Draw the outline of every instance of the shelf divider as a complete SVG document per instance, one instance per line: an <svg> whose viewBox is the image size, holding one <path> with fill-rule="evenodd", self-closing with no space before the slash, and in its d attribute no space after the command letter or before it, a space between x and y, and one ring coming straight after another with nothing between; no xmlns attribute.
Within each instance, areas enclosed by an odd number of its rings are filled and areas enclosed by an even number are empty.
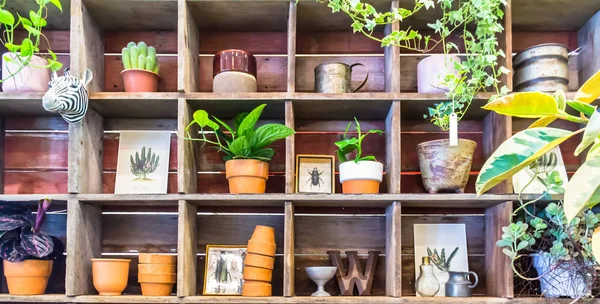
<svg viewBox="0 0 600 304"><path fill-rule="evenodd" d="M193 119L193 109L185 98L179 98L178 103L178 113L177 130L178 134L177 143L177 153L178 160L177 175L177 182L178 192L181 193L191 194L197 192L197 181L196 156L198 153L198 142L182 139L187 136L185 129ZM190 129L189 133L192 137L196 137L198 133L198 127L195 123Z"/></svg>
<svg viewBox="0 0 600 304"><path fill-rule="evenodd" d="M395 297L401 297L402 293L402 272L401 239L401 203L396 201L386 208L386 296Z"/></svg>
<svg viewBox="0 0 600 304"><path fill-rule="evenodd" d="M294 239L295 234L294 225L295 209L292 202L285 202L284 227L284 272L283 293L284 297L291 297L295 296L295 237Z"/></svg>
<svg viewBox="0 0 600 304"><path fill-rule="evenodd" d="M400 73L401 66L400 65L400 48L397 46L389 46L384 48L385 66L385 91L388 92L400 93L400 84L401 80ZM384 30L384 35L388 35L392 32L400 29L400 25L399 20L393 23L388 25L387 24ZM399 1L397 0L392 1L390 10L392 11L399 7Z"/></svg>
<svg viewBox="0 0 600 304"><path fill-rule="evenodd" d="M197 207L184 200L179 201L178 220L178 245L177 252L178 256L177 263L177 293L178 297L195 296L197 291L196 289L197 253Z"/></svg>
<svg viewBox="0 0 600 304"><path fill-rule="evenodd" d="M103 123L103 117L93 110L89 108L86 115L80 124L69 124L68 155L68 193L103 193L102 175L103 171L103 138L104 134Z"/></svg>
<svg viewBox="0 0 600 304"><path fill-rule="evenodd" d="M286 148L285 189L285 193L295 193L295 135L293 134L285 139ZM295 124L294 109L292 101L285 101L285 122L286 126L292 129L295 129Z"/></svg>
<svg viewBox="0 0 600 304"><path fill-rule="evenodd" d="M198 28L192 15L186 0L178 0L178 33L177 37L178 49L178 55L177 86L179 92L197 92L199 89L199 43L200 41Z"/></svg>
<svg viewBox="0 0 600 304"><path fill-rule="evenodd" d="M93 71L93 78L91 82L87 87L89 92L102 92L104 88L104 39L103 30L94 17L87 8L83 0L71 0L71 19L70 42L70 64L71 74L77 76L82 76L85 69L88 68Z"/></svg>
<svg viewBox="0 0 600 304"><path fill-rule="evenodd" d="M297 7L295 1L291 0L289 3L288 21L287 36L287 47L288 55L287 62L288 66L287 77L287 92L295 92L296 72L296 48L297 16Z"/></svg>
<svg viewBox="0 0 600 304"><path fill-rule="evenodd" d="M386 140L386 174L385 178L388 188L388 193L397 194L401 192L401 139L400 141L401 133L401 108L400 101L393 101L386 119L386 128L385 132Z"/></svg>

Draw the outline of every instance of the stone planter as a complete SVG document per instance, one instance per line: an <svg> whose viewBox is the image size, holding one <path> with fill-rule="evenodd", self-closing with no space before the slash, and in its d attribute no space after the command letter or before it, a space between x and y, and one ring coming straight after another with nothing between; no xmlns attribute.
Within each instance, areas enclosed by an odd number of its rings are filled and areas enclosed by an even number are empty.
<svg viewBox="0 0 600 304"><path fill-rule="evenodd" d="M468 182L470 172L474 153L477 143L473 141L464 139L459 139L457 146L450 146L447 139L436 140L420 143L417 147L417 151L423 184L427 192L432 193L437 193L441 191L463 193Z"/></svg>

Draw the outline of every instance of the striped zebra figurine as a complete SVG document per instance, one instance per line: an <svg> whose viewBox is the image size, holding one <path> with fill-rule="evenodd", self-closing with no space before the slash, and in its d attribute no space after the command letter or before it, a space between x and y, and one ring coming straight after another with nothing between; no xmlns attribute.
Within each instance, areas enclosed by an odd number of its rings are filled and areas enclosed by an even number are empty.
<svg viewBox="0 0 600 304"><path fill-rule="evenodd" d="M59 77L56 72L52 72L51 80L48 85L49 89L42 98L42 103L45 110L54 113L58 113L62 116L64 120L71 124L80 122L84 117L88 108L88 92L85 86L92 80L93 74L89 68L84 71L83 80L71 75L69 69L65 67L63 75Z"/></svg>

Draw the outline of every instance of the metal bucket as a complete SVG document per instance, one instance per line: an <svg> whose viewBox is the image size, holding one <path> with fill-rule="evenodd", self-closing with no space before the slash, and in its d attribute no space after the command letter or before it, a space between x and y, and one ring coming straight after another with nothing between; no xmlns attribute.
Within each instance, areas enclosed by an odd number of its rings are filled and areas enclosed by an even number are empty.
<svg viewBox="0 0 600 304"><path fill-rule="evenodd" d="M321 64L315 68L315 91L318 93L345 93L356 92L364 86L368 80L369 72L367 71L364 81L355 89L351 89L351 76L353 68L357 66L361 66L367 68L361 63L349 65L339 62L333 62L331 63L325 63Z"/></svg>
<svg viewBox="0 0 600 304"><path fill-rule="evenodd" d="M517 54L513 59L514 73L514 91L538 91L553 92L559 90L568 91L568 50L566 46L559 44L541 44L529 48Z"/></svg>

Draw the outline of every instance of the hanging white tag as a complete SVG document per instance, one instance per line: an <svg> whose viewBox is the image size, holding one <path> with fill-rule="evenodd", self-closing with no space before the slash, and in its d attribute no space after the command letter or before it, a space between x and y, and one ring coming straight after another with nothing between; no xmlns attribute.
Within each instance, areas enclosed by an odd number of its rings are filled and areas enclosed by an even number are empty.
<svg viewBox="0 0 600 304"><path fill-rule="evenodd" d="M449 130L450 136L449 140L450 142L450 146L454 146L458 145L458 124L456 112L449 115Z"/></svg>

